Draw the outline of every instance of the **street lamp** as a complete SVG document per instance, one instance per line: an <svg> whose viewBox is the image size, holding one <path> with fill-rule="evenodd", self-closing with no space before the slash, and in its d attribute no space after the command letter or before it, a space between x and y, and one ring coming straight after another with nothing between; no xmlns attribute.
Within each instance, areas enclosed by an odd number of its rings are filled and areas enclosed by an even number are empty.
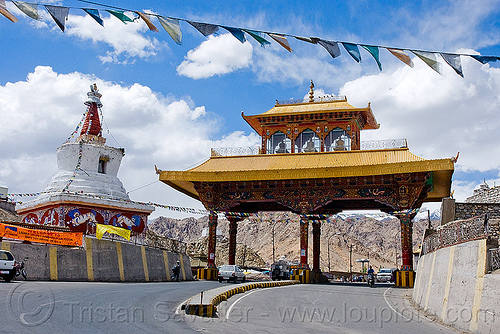
<svg viewBox="0 0 500 334"><path fill-rule="evenodd" d="M398 261L397 257L398 253L398 243L397 239L398 233L397 231L395 235L394 234L395 240L395 267L398 268Z"/></svg>
<svg viewBox="0 0 500 334"><path fill-rule="evenodd" d="M328 239L327 245L328 247L328 271L331 272L331 270L330 263L331 265L330 258L330 241L332 237L337 236L341 234L340 232L335 233L337 234L331 235Z"/></svg>

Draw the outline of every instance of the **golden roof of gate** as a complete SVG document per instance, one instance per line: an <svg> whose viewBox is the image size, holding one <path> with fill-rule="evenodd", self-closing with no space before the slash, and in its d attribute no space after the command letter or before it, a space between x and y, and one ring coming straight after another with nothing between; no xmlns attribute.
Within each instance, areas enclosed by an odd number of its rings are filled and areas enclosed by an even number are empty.
<svg viewBox="0 0 500 334"><path fill-rule="evenodd" d="M201 165L185 171L160 171L160 181L164 182L176 189L195 198L199 198L192 182L236 182L264 180L268 181L275 180L332 178L381 175L422 172L433 172L433 180L434 188L427 198L437 200L449 196L451 184L451 178L454 168L454 164L451 159L445 159L427 160L412 153L406 148L399 149L361 150L334 152L302 153L292 154L266 154L242 156L234 156L212 157Z"/></svg>
<svg viewBox="0 0 500 334"><path fill-rule="evenodd" d="M260 134L262 130L259 119L268 117L301 114L322 114L343 112L350 111L356 111L361 113L365 121L364 129L378 129L380 125L377 122L372 112L370 104L365 108L357 108L347 103L347 99L343 99L341 100L313 102L282 104L277 104L271 109L261 114L245 116L242 111L242 117Z"/></svg>

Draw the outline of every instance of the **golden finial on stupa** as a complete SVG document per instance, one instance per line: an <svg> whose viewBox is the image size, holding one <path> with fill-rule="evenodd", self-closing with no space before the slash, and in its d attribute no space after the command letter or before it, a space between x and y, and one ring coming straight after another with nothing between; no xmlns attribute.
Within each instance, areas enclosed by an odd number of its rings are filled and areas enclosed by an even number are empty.
<svg viewBox="0 0 500 334"><path fill-rule="evenodd" d="M309 102L314 102L314 89L313 91L314 85L312 78L311 81L309 95Z"/></svg>

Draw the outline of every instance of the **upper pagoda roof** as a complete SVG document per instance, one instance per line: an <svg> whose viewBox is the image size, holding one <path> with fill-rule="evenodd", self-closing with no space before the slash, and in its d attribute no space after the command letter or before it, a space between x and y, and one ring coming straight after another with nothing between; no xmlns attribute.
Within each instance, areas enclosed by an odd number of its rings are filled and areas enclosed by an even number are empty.
<svg viewBox="0 0 500 334"><path fill-rule="evenodd" d="M262 131L261 120L267 118L274 117L298 115L299 114L325 114L325 118L329 118L329 114L334 113L338 114L340 113L353 112L360 113L364 120L364 125L362 129L378 129L380 125L377 122L373 114L369 103L366 108L357 108L347 103L347 99L344 95L340 97L328 97L316 99L311 99L307 102L302 101L298 102L290 101L277 102L273 108L261 114L255 115L245 116L242 111L242 116L252 128L260 134Z"/></svg>

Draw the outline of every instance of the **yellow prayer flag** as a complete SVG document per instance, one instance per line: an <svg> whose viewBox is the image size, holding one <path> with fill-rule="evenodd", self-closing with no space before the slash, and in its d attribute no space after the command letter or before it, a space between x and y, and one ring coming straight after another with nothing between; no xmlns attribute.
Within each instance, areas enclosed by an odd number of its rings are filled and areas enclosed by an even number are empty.
<svg viewBox="0 0 500 334"><path fill-rule="evenodd" d="M407 53L402 50L398 49L389 48L385 48L390 52L397 58L407 65L413 68L414 65L411 59Z"/></svg>
<svg viewBox="0 0 500 334"><path fill-rule="evenodd" d="M0 0L0 14L4 15L6 18L13 22L13 23L18 22L18 20L14 15L9 12L6 6L5 1L6 0Z"/></svg>
<svg viewBox="0 0 500 334"><path fill-rule="evenodd" d="M147 14L139 12L136 12L144 21L148 27L151 31L159 32L159 31L153 23L152 23Z"/></svg>
<svg viewBox="0 0 500 334"><path fill-rule="evenodd" d="M107 232L111 234L115 234L120 236L128 240L130 240L130 235L131 231L127 229L122 228L113 226L112 225L96 224L96 238L101 239L104 233Z"/></svg>

